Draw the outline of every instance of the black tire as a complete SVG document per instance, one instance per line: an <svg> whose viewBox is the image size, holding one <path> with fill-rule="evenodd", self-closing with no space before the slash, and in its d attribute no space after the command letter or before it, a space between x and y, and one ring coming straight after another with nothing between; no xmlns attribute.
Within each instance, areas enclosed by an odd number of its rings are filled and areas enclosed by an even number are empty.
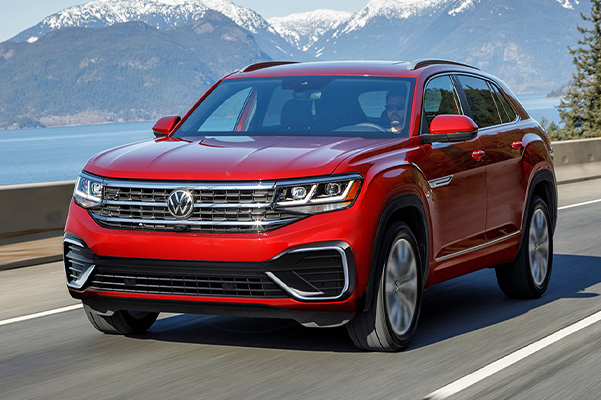
<svg viewBox="0 0 601 400"><path fill-rule="evenodd" d="M122 335L143 333L151 327L158 317L159 313L155 312L132 312L124 310L115 311L111 316L104 315L84 304L84 310L91 324L98 330L104 333L111 334L122 334Z"/></svg>
<svg viewBox="0 0 601 400"><path fill-rule="evenodd" d="M408 226L403 223L396 222L385 233L380 254L378 258L378 272L377 289L374 293L374 297L369 310L358 314L346 325L349 335L357 347L367 350L376 351L398 351L407 347L415 332L421 307L422 295L422 269L416 240Z"/></svg>
<svg viewBox="0 0 601 400"><path fill-rule="evenodd" d="M507 267L497 267L495 271L499 286L505 295L510 298L523 298L530 299L539 298L547 289L551 274L553 255L553 240L552 223L546 203L539 196L534 196L529 206L528 216L523 227L521 245L515 260Z"/></svg>

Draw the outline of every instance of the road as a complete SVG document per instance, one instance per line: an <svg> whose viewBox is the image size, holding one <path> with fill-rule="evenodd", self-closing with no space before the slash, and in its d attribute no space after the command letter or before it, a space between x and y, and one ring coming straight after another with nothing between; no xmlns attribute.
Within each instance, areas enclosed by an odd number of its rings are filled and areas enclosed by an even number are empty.
<svg viewBox="0 0 601 400"><path fill-rule="evenodd" d="M601 322L595 322L483 378L470 379L472 373L518 351L601 311L601 201L560 209L555 239L554 267L548 292L538 300L508 300L498 288L493 270L485 270L431 287L424 293L424 304L417 334L409 349L400 353L387 354L363 352L355 349L343 328L316 330L285 321L186 315L163 315L147 334L128 337L105 335L93 330L81 308L15 322L14 318L76 304L66 293L61 262L0 272L0 398L5 399L242 399L420 399L466 376L471 383L449 399L599 399L601 387ZM560 186L560 207L601 199L601 179Z"/></svg>

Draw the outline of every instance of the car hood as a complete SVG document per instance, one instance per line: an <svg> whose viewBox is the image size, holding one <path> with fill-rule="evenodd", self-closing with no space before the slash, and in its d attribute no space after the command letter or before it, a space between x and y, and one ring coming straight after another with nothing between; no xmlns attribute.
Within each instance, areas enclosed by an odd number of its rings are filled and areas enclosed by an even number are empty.
<svg viewBox="0 0 601 400"><path fill-rule="evenodd" d="M185 180L221 181L226 180L268 180L310 176L328 175L332 173L340 162L357 151L377 146L387 139L379 139L328 137L297 137L259 136L250 137L233 136L229 137L204 137L194 141L179 139L164 138L135 143L108 150L91 158L84 169L88 172L106 177L130 179Z"/></svg>

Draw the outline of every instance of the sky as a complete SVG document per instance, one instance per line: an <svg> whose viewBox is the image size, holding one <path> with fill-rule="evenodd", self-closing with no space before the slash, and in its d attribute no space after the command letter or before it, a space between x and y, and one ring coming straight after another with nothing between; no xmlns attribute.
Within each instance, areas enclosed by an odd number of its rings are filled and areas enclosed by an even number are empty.
<svg viewBox="0 0 601 400"><path fill-rule="evenodd" d="M0 0L0 42L7 40L24 30L35 25L46 17L63 9L88 2L84 0ZM250 8L266 18L322 9L331 9L344 11L355 12L367 5L368 0L250 0L232 0L235 4Z"/></svg>

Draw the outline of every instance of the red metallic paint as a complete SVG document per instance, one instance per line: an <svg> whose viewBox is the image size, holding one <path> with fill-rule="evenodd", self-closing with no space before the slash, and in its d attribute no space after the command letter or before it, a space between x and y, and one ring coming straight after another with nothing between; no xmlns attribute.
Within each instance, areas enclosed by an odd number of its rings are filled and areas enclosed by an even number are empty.
<svg viewBox="0 0 601 400"><path fill-rule="evenodd" d="M358 150L365 151L386 143L383 139L324 137L288 137L254 136L234 139L223 137L206 138L192 142L176 139L156 139L119 147L94 156L84 168L87 172L106 177L132 179L176 180L185 181L209 181L234 180L241 181L268 180L326 175L331 174L338 164L347 157Z"/></svg>
<svg viewBox="0 0 601 400"><path fill-rule="evenodd" d="M438 115L432 121L430 127L430 134L446 134L462 132L473 132L478 130L478 127L473 120L469 117L461 115Z"/></svg>
<svg viewBox="0 0 601 400"><path fill-rule="evenodd" d="M166 117L163 117L158 120L152 129L155 134L166 135L170 134L181 119L181 117L177 116L170 116Z"/></svg>
<svg viewBox="0 0 601 400"><path fill-rule="evenodd" d="M65 230L81 238L95 254L108 256L176 260L230 261L265 261L294 246L336 240L348 242L354 255L357 281L355 290L347 300L333 302L302 302L292 299L265 299L170 296L71 290L73 297L99 296L127 298L270 305L288 310L356 312L362 308L368 288L369 276L373 253L378 245L376 236L384 209L394 199L406 193L417 194L427 215L429 243L427 286L483 268L509 262L515 257L520 241L519 233L491 246L486 243L520 231L529 187L534 173L543 169L554 170L548 151L548 140L539 125L533 121L504 83L483 72L462 66L439 64L408 71L406 63L384 62L326 62L290 64L234 73L223 79L237 79L282 76L328 75L410 77L416 79L409 138L377 139L326 137L248 137L248 141L229 141L224 137L189 141L167 138L151 140L117 148L93 157L84 168L87 172L109 178L191 181L251 181L309 177L351 172L360 173L364 180L354 205L346 210L316 215L268 233L240 234L198 234L182 232L152 232L106 229L96 224L86 211L72 202ZM426 81L436 74L454 72L468 73L495 80L511 100L520 116L517 122L490 129L481 129L475 139L458 143L438 143L422 145L419 137L423 92ZM439 119L441 131L474 130L475 126L467 124L467 118L443 118ZM432 188L428 182L453 175L449 185ZM471 156L474 151L486 151L480 162ZM187 117L216 86L219 82L187 113ZM522 141L522 147L517 150L511 147L514 141Z"/></svg>

